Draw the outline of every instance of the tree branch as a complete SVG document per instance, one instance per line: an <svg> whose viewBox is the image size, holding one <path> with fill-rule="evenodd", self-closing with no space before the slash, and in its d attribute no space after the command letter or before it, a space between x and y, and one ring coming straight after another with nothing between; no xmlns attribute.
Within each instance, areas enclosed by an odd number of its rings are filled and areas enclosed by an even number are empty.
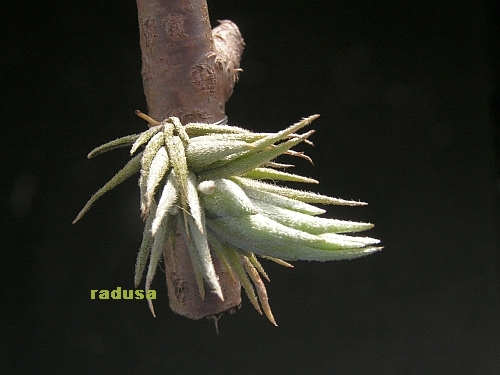
<svg viewBox="0 0 500 375"><path fill-rule="evenodd" d="M145 93L150 116L159 120L174 115L180 118L182 123L193 122L202 122L213 123L223 118L225 103L231 94L236 79L243 47L243 41L236 25L229 21L222 21L220 25L211 32L206 1L198 0L187 1L175 0L137 0L143 66L142 73Z"/></svg>
<svg viewBox="0 0 500 375"><path fill-rule="evenodd" d="M239 63L243 50L244 43L236 25L230 21L223 21L211 32L206 0L137 0L141 50L142 54L142 73L144 89L150 117L160 121L166 117L177 116L184 125L190 122L214 123L225 118L225 103L231 94L239 73ZM225 300L221 301L214 293L207 293L203 301L200 297L191 261L186 244L181 240L177 240L174 248L167 247L164 252L167 284L171 309L177 313L192 319L214 316L226 311L230 311L241 304L240 287L238 282L231 279L217 257L212 253L216 271L219 276Z"/></svg>

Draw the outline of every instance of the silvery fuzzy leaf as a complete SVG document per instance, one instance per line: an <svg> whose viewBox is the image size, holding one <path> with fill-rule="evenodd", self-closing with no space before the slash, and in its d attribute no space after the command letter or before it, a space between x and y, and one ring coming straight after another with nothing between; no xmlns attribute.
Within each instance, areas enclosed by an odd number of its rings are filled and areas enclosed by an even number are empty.
<svg viewBox="0 0 500 375"><path fill-rule="evenodd" d="M162 230L158 231L154 237L150 255L150 260L146 277L145 288L146 295L148 291L149 291L160 260L162 256L164 248L168 240L170 239L174 232L172 223L169 223L169 215L165 216L161 225L163 227ZM148 299L148 304L152 313L156 318L153 305L152 300Z"/></svg>
<svg viewBox="0 0 500 375"><path fill-rule="evenodd" d="M209 195L213 194L215 192L216 186L215 182L212 180L207 180L199 183L197 187L197 190L201 192L202 194Z"/></svg>
<svg viewBox="0 0 500 375"><path fill-rule="evenodd" d="M311 122L319 117L319 115L312 115L294 124L283 130L276 133L272 133L267 137L261 140L254 142L254 146L256 147L255 151L260 151L267 147L288 137L292 134L304 127L310 124ZM306 134L312 134L311 131L295 137L291 139L299 141L296 144L308 138L307 137Z"/></svg>
<svg viewBox="0 0 500 375"><path fill-rule="evenodd" d="M267 179L285 181L297 182L317 184L319 183L317 180L310 178L273 169L269 168L259 168L261 167L250 170L241 176L244 177L254 179Z"/></svg>
<svg viewBox="0 0 500 375"><path fill-rule="evenodd" d="M280 207L310 215L317 215L325 213L325 210L301 201L282 196L281 195L261 190L253 184L251 179L245 179L233 177L231 180L237 183L252 200L253 201L261 201Z"/></svg>
<svg viewBox="0 0 500 375"><path fill-rule="evenodd" d="M298 190L280 186L267 183L242 177L233 177L232 179L239 184L256 189L277 194L307 203L331 204L336 205L359 206L367 205L367 203L363 202L347 200L336 198L334 198L312 192Z"/></svg>
<svg viewBox="0 0 500 375"><path fill-rule="evenodd" d="M225 251L221 249L222 245L218 239L207 230L207 237L209 244L211 250L215 252L216 255L222 263L225 269L232 281L236 282L236 281L240 282L238 278L235 274L231 266L230 260Z"/></svg>
<svg viewBox="0 0 500 375"><path fill-rule="evenodd" d="M153 201L151 205L150 214L147 218L143 232L143 236L140 248L138 253L135 267L134 282L134 286L136 289L139 285L143 275L150 252L151 246L153 242L153 235L151 230L153 221L156 211L156 203Z"/></svg>
<svg viewBox="0 0 500 375"><path fill-rule="evenodd" d="M167 148L169 158L173 169L175 173L175 179L176 177L182 208L188 213L187 195L188 175L188 168L184 150L184 146L181 140L178 136L173 136L171 137L167 137L165 141Z"/></svg>
<svg viewBox="0 0 500 375"><path fill-rule="evenodd" d="M197 183L197 176L192 172L188 172L187 197L187 201L189 209L189 212L195 223L198 229L202 234L205 232L204 225L203 209L200 205L200 200L198 196Z"/></svg>
<svg viewBox="0 0 500 375"><path fill-rule="evenodd" d="M168 117L167 121L173 124L176 134L180 139L184 145L185 147L189 141L189 137L184 127L178 117Z"/></svg>
<svg viewBox="0 0 500 375"><path fill-rule="evenodd" d="M165 135L161 132L154 135L150 140L146 146L142 154L141 165L142 165L141 174L147 183L147 180L152 161L159 150L161 148L165 145Z"/></svg>
<svg viewBox="0 0 500 375"><path fill-rule="evenodd" d="M267 216L280 223L290 227L316 235L329 232L334 233L358 232L373 228L374 224L360 222L356 222L317 217L286 209L267 203L259 201L253 201L254 205Z"/></svg>
<svg viewBox="0 0 500 375"><path fill-rule="evenodd" d="M203 301L205 297L205 291L203 279L203 272L200 257L192 238L191 234L189 232L188 215L183 215L184 222L180 217L180 215L176 215L178 219L178 227L186 243L193 268L199 292L200 297Z"/></svg>
<svg viewBox="0 0 500 375"><path fill-rule="evenodd" d="M351 248L342 248L342 244L317 241L317 236L303 234L276 222L260 214L244 216L227 218L207 219L207 224L210 230L217 236L220 241L228 243L237 248L265 256L286 260L309 260L324 261L344 259L349 259L366 255L381 249L373 247Z"/></svg>
<svg viewBox="0 0 500 375"><path fill-rule="evenodd" d="M107 192L111 190L134 174L139 171L140 167L141 154L140 154L133 158L112 178L100 189L92 196L74 220L73 224L80 220L83 215L89 210L93 203L99 199L103 195Z"/></svg>
<svg viewBox="0 0 500 375"><path fill-rule="evenodd" d="M145 200L146 206L146 211L149 211L150 202L153 200L153 197L161 181L164 179L170 168L169 157L166 149L163 145L157 152L153 159L151 163L149 172L147 177L146 188Z"/></svg>
<svg viewBox="0 0 500 375"><path fill-rule="evenodd" d="M218 179L213 180L215 184L215 189L213 193L209 195L202 195L201 198L204 206L207 211L212 217L233 216L247 215L250 214L257 213L258 211L242 189L235 182L225 179Z"/></svg>
<svg viewBox="0 0 500 375"><path fill-rule="evenodd" d="M192 216L188 216L188 223L192 242L194 245L197 256L200 262L203 278L207 283L213 292L224 302L224 298L221 287L219 283L210 252L210 250L207 239L206 230L200 231Z"/></svg>
<svg viewBox="0 0 500 375"><path fill-rule="evenodd" d="M220 227L228 228L233 226L234 233L240 235L244 240L248 236L243 233L244 227L251 227L250 232L265 234L271 239L281 240L284 246L288 243L303 243L313 247L322 248L329 247L328 241L315 235L283 225L268 217L263 213L256 213L258 214L230 217L221 217L211 219L211 223L215 222L220 223Z"/></svg>
<svg viewBox="0 0 500 375"><path fill-rule="evenodd" d="M154 135L163 130L163 126L159 125L150 128L139 135L132 146L132 147L130 151L130 155L134 154L138 148L148 143Z"/></svg>
<svg viewBox="0 0 500 375"><path fill-rule="evenodd" d="M178 197L178 192L177 183L174 176L174 172L171 172L168 176L165 184L162 191L156 212L157 213L151 213L148 217L148 221L151 216L155 217L151 227L151 231L153 236L156 234L165 217L176 202Z"/></svg>
<svg viewBox="0 0 500 375"><path fill-rule="evenodd" d="M184 128L188 135L193 138L200 136L203 136L209 134L213 134L230 133L234 134L241 133L251 133L250 131L245 129L233 126L198 123L188 123Z"/></svg>
<svg viewBox="0 0 500 375"><path fill-rule="evenodd" d="M358 247L359 246L367 246L376 245L380 243L380 240L368 237L350 236L332 233L325 233L318 236L320 237L332 240L350 241L356 243Z"/></svg>
<svg viewBox="0 0 500 375"><path fill-rule="evenodd" d="M227 244L220 242L215 236L208 232L211 246L219 253L221 254L221 258L225 259L229 265L231 269L236 275L241 285L244 289L250 301L256 310L262 315L262 312L259 305L258 300L251 282L248 277L245 271L240 258L239 254L232 248Z"/></svg>
<svg viewBox="0 0 500 375"><path fill-rule="evenodd" d="M269 161L282 154L290 148L303 141L303 138L295 138L279 144L275 147L271 147L255 153L256 148L246 152L240 157L218 168L207 170L201 173L200 174L200 180L206 180L236 176L245 173L254 168L258 167L264 163Z"/></svg>
<svg viewBox="0 0 500 375"><path fill-rule="evenodd" d="M90 159L96 156L109 151L117 148L126 147L132 144L139 136L138 134L135 134L123 137L122 137L106 143L94 149L88 154L87 158Z"/></svg>
<svg viewBox="0 0 500 375"><path fill-rule="evenodd" d="M292 164L287 164L272 162L267 162L262 165L263 167L276 168L282 168L284 169L294 167L294 165Z"/></svg>
<svg viewBox="0 0 500 375"><path fill-rule="evenodd" d="M242 141L232 141L226 140L226 141L210 139L204 142L189 142L186 148L186 157L189 168L195 170L199 170L209 168L210 164L234 154L239 154L245 151L250 150L254 147L250 144Z"/></svg>
<svg viewBox="0 0 500 375"><path fill-rule="evenodd" d="M220 134L214 133L196 137L190 138L190 142L197 143L202 142L200 143L215 141L239 141L247 143L251 143L257 140L263 139L264 138L269 137L269 133L260 133L247 132L243 133L226 133Z"/></svg>
<svg viewBox="0 0 500 375"><path fill-rule="evenodd" d="M248 142L254 142L260 140L267 139L266 142L270 144L274 142L268 140L276 137L276 133L266 133L258 132L260 133L250 132L246 132L244 133L212 133L201 136L190 138L190 141L196 142L199 141L207 141L207 138L211 138L213 140L236 140ZM283 137L281 139L301 138L301 135L293 133ZM304 142L310 145L313 145L313 143L305 139Z"/></svg>

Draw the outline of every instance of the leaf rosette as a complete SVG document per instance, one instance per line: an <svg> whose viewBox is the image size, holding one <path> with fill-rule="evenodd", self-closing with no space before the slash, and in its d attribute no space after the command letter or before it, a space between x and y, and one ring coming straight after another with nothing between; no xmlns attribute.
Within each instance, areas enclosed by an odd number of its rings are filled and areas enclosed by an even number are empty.
<svg viewBox="0 0 500 375"><path fill-rule="evenodd" d="M148 120L150 128L142 133L120 138L98 147L88 154L89 158L119 147L131 147L131 160L107 183L91 197L74 221L78 221L98 198L139 171L140 206L145 225L142 242L137 257L134 282L137 288L146 272L145 291L149 290L165 246L173 243L178 225L188 247L201 298L205 297L205 285L223 301L224 297L212 260L213 253L220 258L230 276L241 283L254 307L265 314L272 323L276 324L269 305L265 286L261 278L269 279L257 257L265 258L291 268L287 261L304 260L324 261L357 258L380 250L378 239L345 234L371 229L374 224L319 217L326 211L314 204L360 206L367 203L336 198L277 185L273 181L287 181L318 184L316 180L281 170L292 165L273 162L276 157L286 154L312 160L301 152L293 151L292 147L302 142L312 144L308 139L314 130L300 134L296 133L320 116L310 116L277 133L257 133L233 126L193 123L182 125L178 118L172 117L158 122L139 112L139 116ZM148 300L153 316L154 312L152 301Z"/></svg>

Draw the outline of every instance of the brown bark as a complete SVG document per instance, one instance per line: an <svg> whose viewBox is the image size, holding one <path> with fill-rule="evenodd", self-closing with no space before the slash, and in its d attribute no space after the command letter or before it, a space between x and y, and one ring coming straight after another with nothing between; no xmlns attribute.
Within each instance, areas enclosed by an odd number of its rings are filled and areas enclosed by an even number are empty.
<svg viewBox="0 0 500 375"><path fill-rule="evenodd" d="M206 0L137 0L141 51L142 49L142 77L149 115L158 121L170 116L178 116L183 124L194 122L212 123L222 120L225 116L225 103L230 96L238 76L240 60L244 43L237 27L230 21L224 21L211 32ZM225 299L221 301L215 294L207 292L204 301L200 297L191 262L186 245L183 240L177 240L174 248L166 248L164 252L167 284L171 309L177 313L192 319L199 319L205 317L215 317L226 311L231 311L241 304L240 284L230 279L219 259L212 254L215 266Z"/></svg>

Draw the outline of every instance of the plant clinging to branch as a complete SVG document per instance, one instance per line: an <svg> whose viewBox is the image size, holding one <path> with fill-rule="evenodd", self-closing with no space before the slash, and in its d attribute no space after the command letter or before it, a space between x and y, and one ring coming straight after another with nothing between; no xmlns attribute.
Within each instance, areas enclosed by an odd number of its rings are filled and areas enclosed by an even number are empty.
<svg viewBox="0 0 500 375"><path fill-rule="evenodd" d="M136 288L146 272L145 290L149 290L165 247L173 250L176 241L182 240L187 243L201 299L209 292L224 300L224 295L212 259L214 254L220 259L231 278L240 281L256 311L263 312L272 323L276 324L268 302L267 291L261 277L269 280L256 255L290 267L287 261L302 260L315 260L320 261L350 259L370 254L381 249L376 239L344 234L370 229L372 224L322 218L318 216L326 211L312 204L326 204L359 206L365 203L334 198L307 191L298 190L264 182L265 179L309 183L319 183L313 179L278 170L282 165L272 161L282 153L311 160L305 155L290 149L303 141L307 143L314 130L300 134L296 133L311 123L318 115L311 116L277 133L256 133L232 126L195 123L182 124L177 117L170 117L160 122L139 113L152 126L141 134L123 137L96 148L89 154L89 158L118 147L131 147L132 160L90 199L74 221L78 221L97 199L136 172L140 172L141 211L145 224L142 243L137 258L135 274ZM152 301L148 300L151 311L155 316Z"/></svg>

